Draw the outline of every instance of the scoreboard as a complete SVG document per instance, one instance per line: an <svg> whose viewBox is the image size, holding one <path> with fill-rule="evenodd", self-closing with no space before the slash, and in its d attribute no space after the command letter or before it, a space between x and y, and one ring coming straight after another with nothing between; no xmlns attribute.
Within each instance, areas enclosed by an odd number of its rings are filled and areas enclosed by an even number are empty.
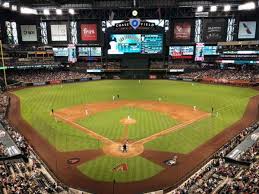
<svg viewBox="0 0 259 194"><path fill-rule="evenodd" d="M108 54L113 55L117 55L134 53L139 54L162 54L163 50L163 35L161 34L111 34L109 44Z"/></svg>

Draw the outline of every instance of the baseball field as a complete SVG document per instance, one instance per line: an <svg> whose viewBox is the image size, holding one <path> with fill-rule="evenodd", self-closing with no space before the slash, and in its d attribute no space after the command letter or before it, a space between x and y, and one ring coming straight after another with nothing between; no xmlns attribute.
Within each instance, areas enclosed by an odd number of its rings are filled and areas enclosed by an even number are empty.
<svg viewBox="0 0 259 194"><path fill-rule="evenodd" d="M242 117L251 97L258 95L258 92L252 89L226 86L162 80L140 80L114 80L100 81L38 87L24 89L12 92L19 98L22 118L50 145L58 152L65 154L84 152L86 154L94 150L98 150L97 156L82 160L74 168L93 181L108 182L115 180L122 183L146 180L159 174L168 169L163 163L151 155L143 154L147 151L185 155L189 154L232 125ZM126 140L128 144L128 153L121 152L120 147ZM127 170L113 171L117 166L123 164L127 164Z"/></svg>

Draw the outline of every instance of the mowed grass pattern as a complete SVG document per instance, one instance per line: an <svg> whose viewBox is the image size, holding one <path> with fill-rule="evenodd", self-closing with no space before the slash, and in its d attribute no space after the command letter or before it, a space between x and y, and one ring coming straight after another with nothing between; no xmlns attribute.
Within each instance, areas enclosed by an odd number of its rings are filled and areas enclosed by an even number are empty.
<svg viewBox="0 0 259 194"><path fill-rule="evenodd" d="M213 137L230 125L230 123L233 123L239 119L236 118L240 118L243 114L243 108L237 108L234 110L231 105L230 107L223 108L218 111L218 117L216 111L213 116L203 120L197 122L190 125L183 129L178 130L171 134L167 136L161 137L151 142L148 142L145 146L146 149L158 150L182 153L186 154L191 151L195 148L203 144L205 139L209 139ZM248 102L245 98L236 103L241 107ZM192 136L192 138L189 137Z"/></svg>
<svg viewBox="0 0 259 194"><path fill-rule="evenodd" d="M101 135L113 140L117 140L124 135L124 131L125 125L121 124L120 120L128 117L135 119L136 123L128 126L128 136L130 140L137 140L151 135L178 124L178 122L172 118L168 114L158 112L145 110L140 108L124 106L123 107L108 111L100 112L80 120L77 123Z"/></svg>
<svg viewBox="0 0 259 194"><path fill-rule="evenodd" d="M55 122L55 119L49 114L52 108L55 110L81 104L95 102L112 101L112 96L119 94L121 99L132 100L157 100L161 97L162 101L179 104L194 106L203 111L210 112L213 106L216 113L217 110L220 116L215 118L211 118L192 124L192 125L164 137L162 137L147 144L146 148L184 153L188 153L214 136L241 118L250 97L257 95L257 91L247 88L243 88L215 85L210 85L194 83L163 80L149 80L141 81L140 85L137 80L130 81L128 80L108 80L102 81L79 83L60 85L24 89L14 92L21 100L21 109L23 118L29 123L46 139L60 151L69 151L87 149L95 149L100 148L101 144L84 133L61 122ZM116 117L113 122L118 122ZM141 134L136 134L138 139Z"/></svg>
<svg viewBox="0 0 259 194"><path fill-rule="evenodd" d="M124 159L120 158L115 158L108 156L104 156L96 159L97 160L90 161L79 166L78 168L82 173L95 180L99 181L103 181L110 182L114 180L117 182L130 182L143 180L152 177L164 169L160 166L144 158L138 156L138 157ZM126 171L112 172L113 168L125 162L128 166L128 171Z"/></svg>

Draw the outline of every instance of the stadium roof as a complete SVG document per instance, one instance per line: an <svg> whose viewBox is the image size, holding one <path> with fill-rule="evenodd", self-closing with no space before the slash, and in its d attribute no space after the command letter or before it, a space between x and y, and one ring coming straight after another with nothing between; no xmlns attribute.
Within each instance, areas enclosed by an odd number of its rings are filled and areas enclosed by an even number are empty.
<svg viewBox="0 0 259 194"><path fill-rule="evenodd" d="M6 0L7 1L6 2L10 2L11 4L15 4L23 6L36 7L57 7L66 8L71 7L75 8L77 7L84 8L82 7L89 8L96 8L111 7L109 8L115 7L117 8L122 7L120 8L127 7L134 7L135 4L137 8L138 7L172 7L189 6L191 7L201 5L209 5L216 4L220 5L228 3L229 4L240 4L244 2L248 2L245 0L208 0L204 1L198 0L72 0L74 1L68 0ZM2 0L2 3L6 1Z"/></svg>

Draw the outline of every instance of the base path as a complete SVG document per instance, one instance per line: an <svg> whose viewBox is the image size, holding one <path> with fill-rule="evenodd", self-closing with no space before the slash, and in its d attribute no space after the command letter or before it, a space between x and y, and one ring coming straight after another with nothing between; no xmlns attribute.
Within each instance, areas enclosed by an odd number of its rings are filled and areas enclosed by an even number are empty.
<svg viewBox="0 0 259 194"><path fill-rule="evenodd" d="M116 157L125 157L123 158L133 157L141 154L144 150L144 144L157 138L163 136L167 135L175 131L183 128L197 121L205 118L210 116L210 114L196 109L193 111L193 107L182 105L153 101L127 101L125 100L123 101L103 102L99 103L95 103L79 105L55 111L54 116L60 120L78 129L84 131L88 135L102 142L104 146L103 145L103 150L105 154L110 155ZM161 131L157 133L137 141L129 143L127 152L122 153L121 146L128 138L128 126L136 123L137 121L129 116L118 121L125 126L124 133L119 141L115 142L103 136L96 133L91 130L76 123L76 119L77 120L81 119L93 114L126 106L131 107L135 107L140 108L145 110L161 112L166 114L176 120L182 121L180 122L182 123L172 127Z"/></svg>
<svg viewBox="0 0 259 194"><path fill-rule="evenodd" d="M137 182L123 183L116 183L113 188L113 182L101 182L93 180L83 174L77 169L77 165L68 165L66 161L70 158L80 158L80 164L94 159L103 155L103 150L89 150L74 152L61 152L57 150L45 139L29 124L21 117L20 105L19 98L14 95L10 94L10 105L8 113L8 118L11 124L18 129L21 134L23 134L30 144L60 181L69 186L93 193L102 194L122 194L135 194L163 189L173 189L177 185L182 182L196 170L200 168L204 161L208 159L213 154L223 145L246 127L258 120L258 114L259 96L252 97L249 102L242 118L238 121L190 153L184 155L166 152L146 150L139 156L141 156L162 166L163 161L175 155L179 156L177 166L171 167L164 166L165 169L160 173L149 179Z"/></svg>

